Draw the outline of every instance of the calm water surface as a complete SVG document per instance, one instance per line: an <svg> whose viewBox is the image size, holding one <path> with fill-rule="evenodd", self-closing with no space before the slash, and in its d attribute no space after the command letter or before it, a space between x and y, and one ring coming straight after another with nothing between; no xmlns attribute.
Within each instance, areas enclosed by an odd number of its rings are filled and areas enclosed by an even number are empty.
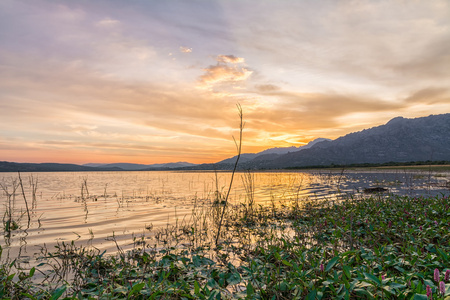
<svg viewBox="0 0 450 300"><path fill-rule="evenodd" d="M149 231L145 228L151 226L156 228L188 218L194 205L209 205L215 200L216 190L223 194L227 191L231 176L230 172L124 172L59 172L55 173L21 173L24 191L31 213L31 220L29 224L24 200L17 173L0 173L0 215L6 217L9 207L21 227L8 236L4 231L4 225L0 230L0 244L4 250L2 259L19 255L24 260L39 254L40 247L45 246L50 249L58 242L75 240L77 243L93 245L99 249L114 252L117 246L109 239L114 235L122 248L130 247L133 236L139 237ZM448 183L450 179L450 172L435 172L395 170L385 171L323 171L310 172L269 172L237 173L230 196L230 203L237 204L247 200L250 181L255 202L262 205L287 204L292 200L313 197L326 200L334 200L350 195L357 197L361 194L364 188L382 186L397 194L426 195L449 194ZM38 182L34 201L32 186Z"/></svg>

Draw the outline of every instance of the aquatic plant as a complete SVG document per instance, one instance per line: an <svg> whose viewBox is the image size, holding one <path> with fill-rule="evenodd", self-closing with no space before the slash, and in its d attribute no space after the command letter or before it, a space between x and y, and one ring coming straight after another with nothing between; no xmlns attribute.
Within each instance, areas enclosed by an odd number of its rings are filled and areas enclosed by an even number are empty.
<svg viewBox="0 0 450 300"><path fill-rule="evenodd" d="M262 299L419 299L444 298L450 296L445 285L450 276L450 236L448 232L449 215L446 208L450 205L449 197L382 197L372 196L357 199L349 198L343 201L320 201L316 199L303 200L301 207L280 206L275 208L256 205L252 212L253 222L248 222L250 211L241 205L229 205L224 217L220 243L215 244L217 222L210 206L196 206L193 217L163 228L150 228L150 236L134 239L134 250L122 251L119 246L117 255L107 255L91 246L77 246L73 243L59 243L55 249L44 249L34 270L21 270L15 261L2 261L0 271L3 298L57 299L62 297L84 299ZM44 281L33 279L38 272ZM445 274L441 280L441 271Z"/></svg>

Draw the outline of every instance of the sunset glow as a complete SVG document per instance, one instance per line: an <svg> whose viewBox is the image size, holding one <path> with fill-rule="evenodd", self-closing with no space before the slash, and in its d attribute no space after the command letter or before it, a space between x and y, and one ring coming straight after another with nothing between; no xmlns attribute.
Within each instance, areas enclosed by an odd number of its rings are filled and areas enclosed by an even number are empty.
<svg viewBox="0 0 450 300"><path fill-rule="evenodd" d="M236 103L242 106L245 124L243 152L250 153L273 147L299 146L320 137L333 139L348 133L383 124L397 116L410 118L450 112L450 2L445 0L429 1L122 1L91 1L1 0L0 8L0 161L24 162L97 163L129 162L146 164L185 161L193 163L212 163L235 155L233 136L238 137L239 118Z"/></svg>

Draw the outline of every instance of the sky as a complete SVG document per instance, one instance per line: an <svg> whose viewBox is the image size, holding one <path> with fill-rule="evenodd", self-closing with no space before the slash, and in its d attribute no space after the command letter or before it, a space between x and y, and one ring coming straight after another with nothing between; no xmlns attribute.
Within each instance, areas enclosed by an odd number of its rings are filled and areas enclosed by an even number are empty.
<svg viewBox="0 0 450 300"><path fill-rule="evenodd" d="M90 1L0 0L0 160L17 162L106 163L126 162L147 164L186 161L193 163L212 163L236 155L234 139L239 137L239 120L237 104L241 105L245 124L243 135L243 153L254 153L273 147L301 146L319 137L334 139L349 133L384 124L396 116L412 118L450 112L450 0L386 1L326 1L300 0L296 1L234 0L212 1L102 0Z"/></svg>

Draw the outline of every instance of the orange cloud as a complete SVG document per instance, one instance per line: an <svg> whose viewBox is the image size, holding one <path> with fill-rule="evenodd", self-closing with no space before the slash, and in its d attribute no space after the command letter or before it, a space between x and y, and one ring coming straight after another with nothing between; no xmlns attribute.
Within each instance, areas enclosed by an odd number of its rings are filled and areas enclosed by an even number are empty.
<svg viewBox="0 0 450 300"><path fill-rule="evenodd" d="M245 62L244 58L237 57L233 55L218 55L217 57L217 61L223 63L231 63L235 64L239 63L243 63Z"/></svg>
<svg viewBox="0 0 450 300"><path fill-rule="evenodd" d="M248 79L253 72L244 66L239 66L239 64L244 63L245 59L232 55L219 55L216 57L217 63L216 65L212 65L202 70L206 72L199 79L200 85L205 86L209 86L214 84L223 83L231 83L235 82L244 81Z"/></svg>
<svg viewBox="0 0 450 300"><path fill-rule="evenodd" d="M223 65L214 65L202 70L206 73L200 77L200 82L205 85L213 84L223 82L232 82L243 81L247 79L253 72L245 68L240 68Z"/></svg>

